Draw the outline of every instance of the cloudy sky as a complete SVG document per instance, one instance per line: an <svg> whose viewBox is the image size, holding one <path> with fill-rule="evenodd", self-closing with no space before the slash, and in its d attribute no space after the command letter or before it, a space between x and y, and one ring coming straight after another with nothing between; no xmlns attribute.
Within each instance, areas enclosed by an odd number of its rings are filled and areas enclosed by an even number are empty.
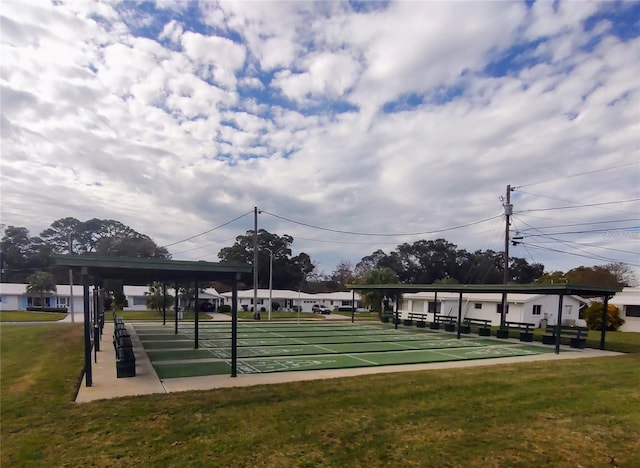
<svg viewBox="0 0 640 468"><path fill-rule="evenodd" d="M160 2L3 1L1 12L1 168L2 224L28 227L33 236L61 217L116 219L168 246L174 258L217 261L217 252L253 226L253 207L260 208L259 228L295 237L294 252L307 251L322 272L330 273L342 259L353 264L380 247L387 253L400 243L442 237L468 250L504 248L503 201L508 183L513 186L513 235L523 235L523 244L511 249L512 255L545 264L547 271L622 261L637 269L640 263L640 2L469 1L433 2L296 2Z"/></svg>

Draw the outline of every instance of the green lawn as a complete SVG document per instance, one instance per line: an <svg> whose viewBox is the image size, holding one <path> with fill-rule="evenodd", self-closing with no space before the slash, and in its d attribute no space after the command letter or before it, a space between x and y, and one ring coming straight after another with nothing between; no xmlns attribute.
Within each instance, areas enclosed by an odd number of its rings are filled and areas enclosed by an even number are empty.
<svg viewBox="0 0 640 468"><path fill-rule="evenodd" d="M341 466L548 467L609 467L607 455L613 455L621 467L640 466L640 353L617 357L544 362L463 369L388 374L242 388L133 397L76 405L73 401L83 363L81 324L28 326L4 325L1 329L1 466L234 466ZM634 333L630 339L638 344L639 335Z"/></svg>
<svg viewBox="0 0 640 468"><path fill-rule="evenodd" d="M15 311L0 311L0 322L28 322L51 321L58 321L64 319L67 315L66 313L50 312Z"/></svg>

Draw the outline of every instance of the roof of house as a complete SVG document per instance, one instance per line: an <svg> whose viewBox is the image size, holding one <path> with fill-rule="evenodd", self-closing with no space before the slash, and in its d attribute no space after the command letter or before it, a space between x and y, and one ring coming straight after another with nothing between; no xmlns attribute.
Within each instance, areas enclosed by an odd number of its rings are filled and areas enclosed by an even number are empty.
<svg viewBox="0 0 640 468"><path fill-rule="evenodd" d="M25 295L27 284L19 283L0 283L0 294L5 295L16 296ZM127 285L123 285L123 291L126 296L143 296L149 292L149 286ZM217 299L223 297L213 288L203 288L204 292L199 291L199 299ZM56 296L70 296L70 285L56 285L56 291L46 294ZM75 284L73 288L73 297L83 297L83 286ZM166 287L169 294L174 293L174 288Z"/></svg>
<svg viewBox="0 0 640 468"><path fill-rule="evenodd" d="M629 288L624 288L621 292L617 293L609 302L616 305L640 305L640 287L627 287Z"/></svg>
<svg viewBox="0 0 640 468"><path fill-rule="evenodd" d="M566 283L557 283L555 284L389 284L367 285L347 285L347 288L358 291L377 290L384 290L402 293L417 292L431 292L470 293L500 293L505 292L509 294L515 293L532 294L544 294L594 296L611 296L620 291L620 288L605 287L597 286Z"/></svg>
<svg viewBox="0 0 640 468"><path fill-rule="evenodd" d="M271 296L273 299L310 300L322 301L323 300L352 300L352 292L313 293L307 293L291 290L272 289L271 292ZM238 290L238 298L253 298L254 294L254 289ZM270 296L270 289L257 289L257 297L262 299L271 297ZM220 294L227 298L231 298L232 294L230 291ZM356 292L356 300L360 300L360 295Z"/></svg>

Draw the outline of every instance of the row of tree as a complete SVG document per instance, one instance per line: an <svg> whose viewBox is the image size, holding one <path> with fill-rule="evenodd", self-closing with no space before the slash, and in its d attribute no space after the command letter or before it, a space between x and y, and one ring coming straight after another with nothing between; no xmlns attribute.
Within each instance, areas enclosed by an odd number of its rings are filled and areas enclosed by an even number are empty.
<svg viewBox="0 0 640 468"><path fill-rule="evenodd" d="M2 270L2 281L18 283L28 282L26 277L39 270L53 270L58 283L66 283L64 271L57 271L52 269L53 265L52 255L72 253L84 255L89 254L104 256L124 256L142 258L171 258L168 250L159 246L148 236L140 233L118 221L94 218L83 222L71 217L67 217L54 222L38 236L30 236L28 228L8 225L0 242L0 262Z"/></svg>
<svg viewBox="0 0 640 468"><path fill-rule="evenodd" d="M378 250L362 258L354 267L347 261L342 261L330 275L318 274L310 256L303 252L292 256L293 237L287 234L281 236L262 229L257 232L258 250L258 288L268 288L270 279L274 289L300 289L309 292L320 292L344 289L346 284L372 280L367 276L372 272L391 271L398 282L418 284L445 283L478 284L503 283L503 253L490 250L477 250L471 253L444 239L424 240L401 244L388 253ZM157 246L151 238L115 220L91 219L83 222L70 217L56 220L38 236L31 237L26 227L6 227L1 243L2 282L26 282L29 275L40 270L51 270L56 276L56 282L63 285L67 280L66 271L53 269L52 255L72 252L79 254L167 259L171 257L166 248ZM592 267L579 267L566 272L544 273L544 265L512 256L509 261L509 282L519 284L538 282L566 282L620 287L635 282L630 271L623 263ZM253 263L254 231L248 231L243 235L237 236L233 245L222 249L218 255L221 262ZM253 278L250 274L242 278L242 287L253 287Z"/></svg>

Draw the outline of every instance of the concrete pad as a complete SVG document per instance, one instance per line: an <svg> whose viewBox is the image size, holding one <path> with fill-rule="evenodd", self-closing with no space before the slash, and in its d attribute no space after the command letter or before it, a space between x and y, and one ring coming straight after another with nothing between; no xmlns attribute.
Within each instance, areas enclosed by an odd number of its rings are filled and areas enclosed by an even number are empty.
<svg viewBox="0 0 640 468"><path fill-rule="evenodd" d="M562 345L560 355L548 353L538 355L441 362L422 364L396 365L356 368L264 373L266 374L241 374L233 378L228 375L217 375L159 380L157 375L134 329L130 324L126 325L131 337L136 358L136 377L118 379L116 375L115 352L112 345L113 323L106 323L101 344L102 349L98 354L98 363L92 365L93 377L93 387L86 387L83 380L76 399L77 404L95 400L148 394L249 386L337 378L384 373L462 368L541 361L617 356L624 354L608 351L602 351L594 349L573 349ZM535 342L529 344L549 349L548 345ZM510 339L503 342L519 343L518 339Z"/></svg>
<svg viewBox="0 0 640 468"><path fill-rule="evenodd" d="M114 327L112 321L105 324L102 339L100 343L101 349L97 354L97 363L92 362L92 387L86 387L84 376L75 401L79 403L102 399L157 393L166 393L165 389L157 376L149 359L141 344L139 339L132 326L128 324L126 326L131 336L136 362L136 376L128 378L117 378L116 369L116 359L115 352L112 342Z"/></svg>

